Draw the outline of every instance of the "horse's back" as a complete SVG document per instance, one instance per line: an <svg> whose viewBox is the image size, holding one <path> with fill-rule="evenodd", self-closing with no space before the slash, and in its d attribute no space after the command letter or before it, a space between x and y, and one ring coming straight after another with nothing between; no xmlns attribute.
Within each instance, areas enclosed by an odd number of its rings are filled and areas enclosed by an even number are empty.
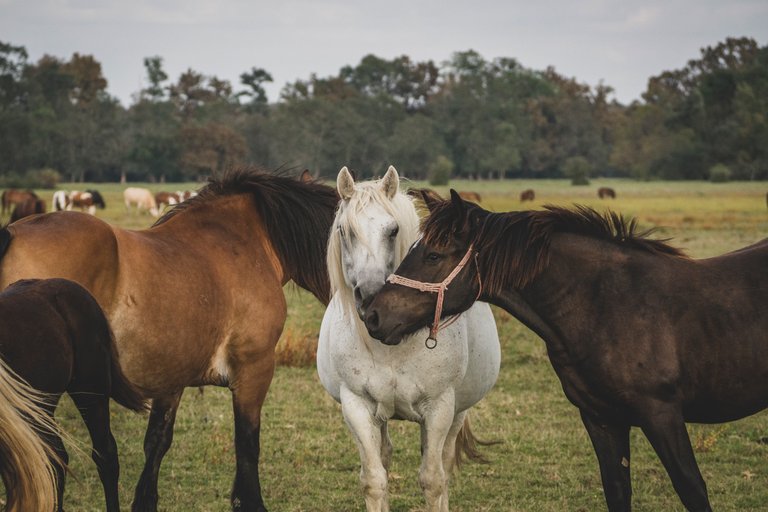
<svg viewBox="0 0 768 512"><path fill-rule="evenodd" d="M98 298L103 308L107 306L103 301L113 288L118 261L116 240L112 227L93 216L78 212L57 212L24 219L6 228L10 239L5 253L0 255L0 289L18 280L32 278L43 279L59 277L69 279L81 284Z"/></svg>

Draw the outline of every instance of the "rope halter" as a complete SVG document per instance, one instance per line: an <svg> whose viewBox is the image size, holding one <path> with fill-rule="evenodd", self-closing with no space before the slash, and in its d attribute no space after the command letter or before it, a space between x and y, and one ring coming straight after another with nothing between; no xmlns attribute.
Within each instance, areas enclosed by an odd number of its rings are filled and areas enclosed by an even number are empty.
<svg viewBox="0 0 768 512"><path fill-rule="evenodd" d="M442 282L436 283L423 282L404 277L393 273L387 278L387 282L419 290L421 292L437 293L437 299L434 317L429 334L425 342L425 346L429 349L435 348L437 344L437 334L439 330L444 328L451 324L458 318L459 314L454 315L450 318L440 325L440 320L442 313L445 292L448 286L467 264L474 251L472 243L458 264ZM480 276L476 253L474 258L479 286L478 297L480 296L482 289L482 282Z"/></svg>

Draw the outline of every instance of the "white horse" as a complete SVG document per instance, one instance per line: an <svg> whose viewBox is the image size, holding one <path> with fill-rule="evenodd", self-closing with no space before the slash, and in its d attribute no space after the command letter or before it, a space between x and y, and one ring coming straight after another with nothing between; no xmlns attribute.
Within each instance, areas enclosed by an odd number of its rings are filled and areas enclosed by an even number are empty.
<svg viewBox="0 0 768 512"><path fill-rule="evenodd" d="M404 419L421 424L422 460L419 479L430 512L448 512L448 477L462 451L471 458L478 458L476 440L469 429L468 409L484 397L497 380L500 362L500 346L494 318L487 303L477 303L440 332L438 345L432 349L426 347L427 329L416 332L395 346L387 346L370 337L360 319L366 305L398 265L418 235L418 216L410 197L400 192L398 172L392 166L380 181L356 183L345 166L339 173L337 185L341 200L330 238L327 259L333 295L322 322L317 355L317 366L320 380L330 395L341 404L344 418L357 443L361 459L361 482L368 511L388 511L387 473L392 451L387 425L389 419Z"/></svg>
<svg viewBox="0 0 768 512"><path fill-rule="evenodd" d="M137 212L141 212L143 210L148 211L153 217L158 217L160 212L157 206L155 198L151 191L145 188L133 187L127 187L123 193L125 206L127 211L130 212L132 205L136 205Z"/></svg>

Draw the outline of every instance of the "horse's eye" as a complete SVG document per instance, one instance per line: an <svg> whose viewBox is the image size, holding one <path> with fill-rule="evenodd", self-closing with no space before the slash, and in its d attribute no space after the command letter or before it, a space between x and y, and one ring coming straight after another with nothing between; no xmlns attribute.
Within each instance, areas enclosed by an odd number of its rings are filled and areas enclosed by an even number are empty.
<svg viewBox="0 0 768 512"><path fill-rule="evenodd" d="M399 226L395 226L391 231L389 235L390 238L394 238L398 235L399 231Z"/></svg>
<svg viewBox="0 0 768 512"><path fill-rule="evenodd" d="M436 262L440 259L440 255L439 254L434 252L430 252L429 254L428 252L426 259L430 262Z"/></svg>
<svg viewBox="0 0 768 512"><path fill-rule="evenodd" d="M339 226L338 229L341 237L344 238L345 238L345 232L342 226Z"/></svg>

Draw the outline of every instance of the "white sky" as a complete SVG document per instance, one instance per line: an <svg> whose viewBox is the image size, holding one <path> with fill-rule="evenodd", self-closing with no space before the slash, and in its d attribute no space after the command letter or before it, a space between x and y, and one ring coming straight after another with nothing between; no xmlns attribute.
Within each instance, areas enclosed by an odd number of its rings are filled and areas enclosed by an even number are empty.
<svg viewBox="0 0 768 512"><path fill-rule="evenodd" d="M387 60L405 54L415 61L432 60L438 64L449 59L454 52L475 49L485 58L512 57L528 68L542 70L551 64L560 73L595 86L601 80L615 89L617 99L625 104L640 97L650 76L684 66L689 59L697 58L701 47L712 46L728 37L752 36L762 46L768 44L768 0L650 0L642 2L622 0L524 0L391 0L374 2L363 0L133 0L0 0L0 41L26 47L33 63L45 53L68 60L74 52L93 55L101 64L110 92L128 106L132 95L146 86L143 58L156 55L163 58L164 68L173 83L186 68L228 80L240 91L239 75L255 66L269 71L275 80L267 89L270 101L276 101L280 90L287 82L308 78L312 72L322 77L337 74L341 66L357 64L369 52Z"/></svg>

